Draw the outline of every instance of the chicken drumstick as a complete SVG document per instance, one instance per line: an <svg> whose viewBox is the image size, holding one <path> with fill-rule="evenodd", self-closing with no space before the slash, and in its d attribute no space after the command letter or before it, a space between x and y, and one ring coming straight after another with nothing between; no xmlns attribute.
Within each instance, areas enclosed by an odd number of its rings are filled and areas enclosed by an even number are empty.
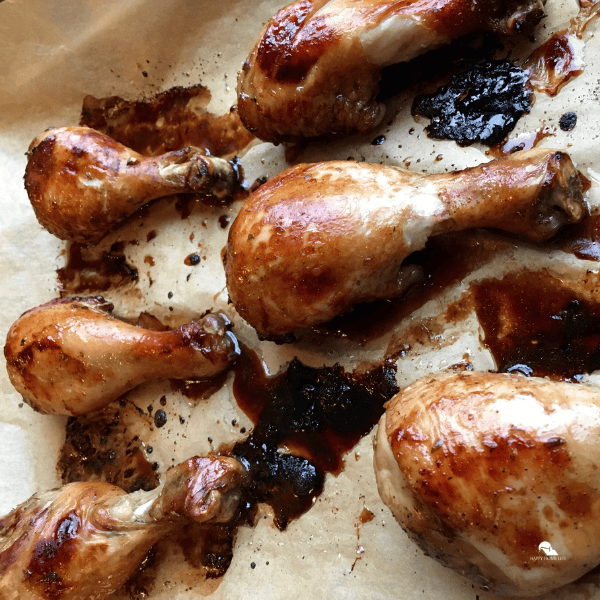
<svg viewBox="0 0 600 600"><path fill-rule="evenodd" d="M221 158L205 156L199 148L190 147L155 157L144 157L101 133L87 127L64 127L49 130L37 137L30 145L25 176L25 186L38 221L50 232L61 239L84 243L96 242L113 227L128 217L145 204L157 198L184 192L203 193L221 197L231 194L238 182L237 171L233 164Z"/></svg>
<svg viewBox="0 0 600 600"><path fill-rule="evenodd" d="M400 296L410 282L411 270L401 264L411 252L422 249L430 236L477 227L493 227L541 241L555 234L562 225L579 221L586 213L580 178L568 155L560 151L543 149L519 153L462 171L427 176L388 166L342 161L295 165L267 182L248 199L230 228L226 257L227 290L238 313L265 338L273 338L327 321L349 310L357 303Z"/></svg>
<svg viewBox="0 0 600 600"><path fill-rule="evenodd" d="M376 125L383 118L384 108L376 99L382 68L395 63L404 62L464 35L490 30L500 33L513 33L527 31L543 17L543 0L297 0L277 13L265 26L238 79L238 111L243 122L252 133L267 141L282 142L331 133L365 132Z"/></svg>
<svg viewBox="0 0 600 600"><path fill-rule="evenodd" d="M600 462L600 391L580 385L508 374L467 373L427 376L396 395L387 405L376 435L374 463L380 495L409 536L430 555L492 592L523 596L536 596L575 580L600 563L600 472L597 467ZM547 548L552 547L556 560L548 559Z"/></svg>
<svg viewBox="0 0 600 600"><path fill-rule="evenodd" d="M4 600L47 600L52 597L64 600L102 600L119 588L133 573L153 545L190 519L200 523L221 523L230 521L237 508L240 491L246 472L236 459L223 457L209 458L195 457L167 471L164 485L150 492L139 491L129 494L114 485L104 482L73 483L52 491L35 495L0 520L0 597Z"/></svg>
<svg viewBox="0 0 600 600"><path fill-rule="evenodd" d="M33 408L44 413L70 415L80 415L100 408L142 383L159 378L186 378L211 377L225 370L237 356L239 350L234 336L226 330L227 322L221 314L208 314L197 322L192 322L174 330L158 332L131 325L110 315L112 306L99 297L54 300L25 312L10 328L4 350L9 378L16 389Z"/></svg>

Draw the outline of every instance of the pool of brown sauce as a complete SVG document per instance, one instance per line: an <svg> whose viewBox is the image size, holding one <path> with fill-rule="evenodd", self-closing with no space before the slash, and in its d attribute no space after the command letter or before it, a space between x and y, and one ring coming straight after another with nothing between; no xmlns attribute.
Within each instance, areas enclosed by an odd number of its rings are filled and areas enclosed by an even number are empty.
<svg viewBox="0 0 600 600"><path fill-rule="evenodd" d="M544 270L537 272L524 270L506 276L502 279L489 279L472 284L471 291L473 295L476 313L484 333L483 341L493 354L498 370L502 372L519 372L529 376L543 376L570 381L579 381L584 374L600 369L600 304L592 294L584 294L584 289L597 283L595 274L588 274L589 281L566 282Z"/></svg>

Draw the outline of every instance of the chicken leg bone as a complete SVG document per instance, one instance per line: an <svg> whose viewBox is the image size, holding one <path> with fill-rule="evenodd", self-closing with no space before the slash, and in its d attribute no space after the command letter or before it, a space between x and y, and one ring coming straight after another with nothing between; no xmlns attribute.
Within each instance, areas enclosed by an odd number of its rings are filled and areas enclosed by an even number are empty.
<svg viewBox="0 0 600 600"><path fill-rule="evenodd" d="M546 240L558 231L562 225L579 221L587 214L580 178L568 155L560 151L543 149L517 153L467 170L428 176L389 166L343 161L295 165L267 182L248 199L230 229L226 257L227 290L238 313L264 337L274 339L299 329L316 325L348 311L357 303L400 296L405 289L411 274L401 263L410 253L422 249L430 236L477 227L494 227L538 241Z"/></svg>
<svg viewBox="0 0 600 600"><path fill-rule="evenodd" d="M581 385L506 374L464 372L425 377L402 391L389 401L377 431L374 463L380 495L409 536L430 555L492 592L522 596L537 596L575 580L600 563L600 482L598 437L600 433L600 391ZM544 541L554 549L553 560L540 548Z"/></svg>
<svg viewBox="0 0 600 600"><path fill-rule="evenodd" d="M190 520L202 523L221 523L230 521L235 513L246 471L236 459L223 457L207 458L195 457L167 471L164 485L150 492L139 491L129 494L107 482L71 483L59 489L35 495L0 520L0 597L4 600L45 600L57 598L61 600L102 600L119 588L133 573L151 547L158 541Z"/></svg>
<svg viewBox="0 0 600 600"><path fill-rule="evenodd" d="M152 331L129 324L110 315L112 306L99 297L62 299L54 300L25 312L10 328L4 350L9 378L16 389L33 408L44 413L70 415L79 415L101 408L142 383L159 378L206 378L215 376L230 366L239 353L236 339L227 329L228 320L221 314L208 314L201 319L169 331Z"/></svg>
<svg viewBox="0 0 600 600"><path fill-rule="evenodd" d="M61 239L84 243L96 242L115 226L148 202L157 198L184 192L211 194L220 198L231 194L238 183L237 169L233 163L223 159L204 155L200 149L192 147L170 152L156 157L144 157L101 133L87 127L64 127L49 130L37 137L30 145L25 176L25 186L38 221L50 232Z"/></svg>

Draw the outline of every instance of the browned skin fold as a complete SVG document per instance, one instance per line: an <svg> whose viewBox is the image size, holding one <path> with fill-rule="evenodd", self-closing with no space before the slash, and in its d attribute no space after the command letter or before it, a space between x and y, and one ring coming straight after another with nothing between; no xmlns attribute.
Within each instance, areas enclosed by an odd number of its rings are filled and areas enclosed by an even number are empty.
<svg viewBox="0 0 600 600"><path fill-rule="evenodd" d="M237 341L227 329L227 320L220 314L209 314L198 321L184 325L175 330L158 332L131 325L110 315L111 306L98 297L54 300L25 312L9 330L4 351L9 377L15 388L32 407L46 414L79 415L99 409L140 384L154 379L165 378L183 379L212 377L226 369L237 356Z"/></svg>
<svg viewBox="0 0 600 600"><path fill-rule="evenodd" d="M139 491L128 495L119 488L105 482L71 483L59 489L35 495L0 520L0 599L8 600L101 600L109 596L131 576L151 547L160 539L191 520L201 523L226 523L234 516L239 500L239 491L247 474L240 463L233 458L217 457L205 458L195 457L167 471L164 487L148 492Z"/></svg>
<svg viewBox="0 0 600 600"><path fill-rule="evenodd" d="M380 495L406 532L425 552L480 585L497 593L524 596L540 595L577 579L600 562L600 549L597 542L600 532L600 456L600 391L581 385L506 374L466 372L428 376L405 388L388 403L376 437L374 463ZM548 560L539 545L547 541L561 559Z"/></svg>
<svg viewBox="0 0 600 600"><path fill-rule="evenodd" d="M410 252L422 249L430 236L477 227L494 227L538 241L547 240L565 224L580 221L586 214L579 175L568 156L560 151L543 149L517 153L477 167L440 175L424 175L389 166L343 161L295 165L263 185L248 199L230 228L226 257L227 288L237 312L264 337L273 338L327 321L350 310L356 303L400 296L410 282L410 272L401 265Z"/></svg>
<svg viewBox="0 0 600 600"><path fill-rule="evenodd" d="M154 157L145 157L95 130L84 127L64 127L49 130L37 137L30 145L25 176L25 186L37 219L49 232L62 239L83 243L95 243L115 226L151 200L183 192L210 194L221 197L231 194L238 182L236 171L231 163L216 157L207 157L197 148L189 147Z"/></svg>
<svg viewBox="0 0 600 600"><path fill-rule="evenodd" d="M382 67L398 62L405 62L427 51L440 47L461 36L489 30L504 34L528 31L543 17L543 0L326 0L298 0L279 11L264 27L238 78L238 110L243 123L253 133L262 139L276 143L333 133L365 132L375 126L383 116L384 108L376 100Z"/></svg>

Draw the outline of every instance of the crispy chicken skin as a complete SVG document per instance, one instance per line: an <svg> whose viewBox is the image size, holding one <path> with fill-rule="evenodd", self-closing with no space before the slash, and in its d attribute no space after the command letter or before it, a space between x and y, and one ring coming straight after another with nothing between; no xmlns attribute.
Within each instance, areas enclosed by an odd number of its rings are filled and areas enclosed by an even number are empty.
<svg viewBox="0 0 600 600"><path fill-rule="evenodd" d="M127 218L143 205L154 199L183 192L211 194L220 197L230 195L238 182L237 171L231 163L223 159L205 156L199 148L190 147L155 157L144 157L96 130L84 127L64 127L48 130L33 140L29 149L25 177L25 186L37 219L44 228L61 239L85 243L95 243L117 224Z"/></svg>
<svg viewBox="0 0 600 600"><path fill-rule="evenodd" d="M178 379L211 377L225 370L237 356L239 351L236 340L227 329L227 322L221 314L211 314L174 330L157 332L138 327L111 316L112 306L100 297L54 300L26 312L10 327L4 350L9 378L16 389L33 408L44 413L68 415L79 415L101 408L142 383L159 378L173 378Z"/></svg>
<svg viewBox="0 0 600 600"><path fill-rule="evenodd" d="M151 547L160 539L191 520L201 523L223 523L232 519L239 501L239 490L247 473L237 460L223 457L209 458L195 457L167 471L164 485L150 492L140 491L128 494L116 486L103 482L71 483L59 489L35 495L0 520L0 600L102 600L119 588L133 573Z"/></svg>
<svg viewBox="0 0 600 600"><path fill-rule="evenodd" d="M489 30L501 33L513 33L528 30L542 18L544 1L537 0L298 0L280 11L266 24L238 77L238 111L244 125L261 139L277 143L334 133L366 132L378 123L384 115L384 106L377 102L378 84L383 67L400 62L405 62L427 51L440 47L461 36Z"/></svg>
<svg viewBox="0 0 600 600"><path fill-rule="evenodd" d="M536 596L575 580L600 562L600 446L600 391L576 384L505 374L463 372L425 377L390 399L376 435L374 463L380 495L404 530L426 553L484 587L501 594ZM555 551L556 560L549 559L539 546L546 541Z"/></svg>
<svg viewBox="0 0 600 600"><path fill-rule="evenodd" d="M415 272L401 264L411 252L422 249L430 236L477 227L494 227L542 242L556 233L563 224L579 221L586 213L579 174L566 153L545 149L518 153L474 168L438 175L422 175L394 167L344 161L296 165L270 180L256 191L242 208L230 229L225 261L228 292L237 312L265 338L272 339L327 321L350 310L356 303L402 295Z"/></svg>

